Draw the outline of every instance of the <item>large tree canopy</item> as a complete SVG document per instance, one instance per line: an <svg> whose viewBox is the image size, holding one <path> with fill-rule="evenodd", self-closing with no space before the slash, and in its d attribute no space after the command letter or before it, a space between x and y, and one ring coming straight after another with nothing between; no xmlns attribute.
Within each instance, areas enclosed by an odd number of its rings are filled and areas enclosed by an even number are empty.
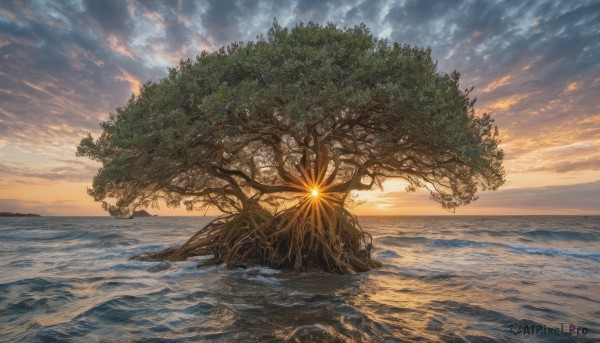
<svg viewBox="0 0 600 343"><path fill-rule="evenodd" d="M213 53L204 52L193 61L182 61L165 79L144 84L139 94L102 124L102 134L95 141L90 135L81 141L77 154L103 163L88 192L112 214L123 215L164 200L169 207L183 204L190 210L213 206L226 213L237 214L260 211L267 217L288 211L287 222L311 221L314 227L327 231L337 224L328 221L342 210L348 194L354 190L368 190L380 186L387 177L404 179L410 191L424 186L443 207L450 209L475 201L477 190L497 189L504 181L498 134L489 115L476 116L469 90L460 90L458 73L447 74L439 72L427 49L393 43L373 37L364 25L343 29L333 25L321 26L313 23L288 29L274 24L266 36L247 43L234 43Z"/></svg>

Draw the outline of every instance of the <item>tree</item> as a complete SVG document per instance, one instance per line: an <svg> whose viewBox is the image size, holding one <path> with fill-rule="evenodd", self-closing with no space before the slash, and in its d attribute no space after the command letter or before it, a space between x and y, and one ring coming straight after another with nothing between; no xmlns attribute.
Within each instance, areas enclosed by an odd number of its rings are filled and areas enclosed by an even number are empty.
<svg viewBox="0 0 600 343"><path fill-rule="evenodd" d="M213 254L214 260L231 266L251 262L298 270L315 267L331 272L348 273L368 270L380 265L371 258L371 236L360 228L357 219L345 208L351 191L380 188L386 178L401 178L408 184L408 192L423 187L431 191L431 198L450 210L473 201L478 190L495 190L504 183L503 152L498 147L498 133L489 115L476 116L469 90L460 90L458 71L449 75L438 71L430 56L430 50L393 43L373 37L364 25L342 29L334 25L300 24L290 30L275 23L266 36L246 43L234 43L213 53L204 52L193 61L183 61L162 80L144 84L136 96L101 125L103 133L95 140L89 135L80 142L77 153L102 163L89 194L113 215L127 215L139 208L155 205L162 199L168 206L184 206L189 210L200 210L212 207L224 212L179 248L141 255L136 258L182 260L194 255Z"/></svg>

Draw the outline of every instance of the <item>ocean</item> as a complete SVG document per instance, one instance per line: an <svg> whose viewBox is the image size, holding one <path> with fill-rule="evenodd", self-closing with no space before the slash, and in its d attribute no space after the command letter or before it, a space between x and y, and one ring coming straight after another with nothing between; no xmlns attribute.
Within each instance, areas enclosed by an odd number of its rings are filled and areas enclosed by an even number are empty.
<svg viewBox="0 0 600 343"><path fill-rule="evenodd" d="M381 269L355 275L333 275L320 272L292 273L257 266L227 271L223 266L196 267L205 257L167 264L133 261L129 257L144 251L155 251L182 243L211 219L204 217L159 217L118 220L107 217L0 218L0 342L409 342L600 342L600 217L596 216L402 216L398 217L360 217L361 226L374 235L374 257L385 265Z"/></svg>

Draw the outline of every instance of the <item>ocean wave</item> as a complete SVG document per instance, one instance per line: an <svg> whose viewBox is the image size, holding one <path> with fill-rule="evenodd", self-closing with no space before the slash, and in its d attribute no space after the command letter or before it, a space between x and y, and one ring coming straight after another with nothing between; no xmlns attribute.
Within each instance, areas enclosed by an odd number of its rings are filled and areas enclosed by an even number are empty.
<svg viewBox="0 0 600 343"><path fill-rule="evenodd" d="M559 257L562 256L580 258L589 259L597 261L600 261L600 250L592 249L561 248L546 248L542 247L522 246L515 246L507 245L508 248L516 252L537 255L541 255L553 257L555 256Z"/></svg>
<svg viewBox="0 0 600 343"><path fill-rule="evenodd" d="M495 242L478 241L463 239L454 239L456 238L448 239L438 238L416 237L407 237L386 235L384 236L377 237L377 243L390 246L409 247L413 247L417 245L442 248L451 248L474 247L502 246L504 244L493 243Z"/></svg>
<svg viewBox="0 0 600 343"><path fill-rule="evenodd" d="M522 233L527 237L532 237L536 239L554 240L567 241L574 240L591 242L600 240L600 232L596 233L592 232L582 232L567 230L533 230Z"/></svg>
<svg viewBox="0 0 600 343"><path fill-rule="evenodd" d="M560 248L516 245L510 244L462 239L449 239L418 237L401 237L400 236L381 236L377 238L377 243L381 244L382 257L388 257L390 250L384 247L398 247L407 248L426 247L440 249L465 248L476 248L480 249L499 248L519 253L550 256L563 256L600 260L600 250L596 249L568 248Z"/></svg>

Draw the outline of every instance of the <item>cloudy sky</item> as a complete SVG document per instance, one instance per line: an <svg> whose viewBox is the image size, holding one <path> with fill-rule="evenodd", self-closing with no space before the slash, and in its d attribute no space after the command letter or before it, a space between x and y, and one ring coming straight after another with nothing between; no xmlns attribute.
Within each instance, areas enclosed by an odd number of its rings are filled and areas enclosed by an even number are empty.
<svg viewBox="0 0 600 343"><path fill-rule="evenodd" d="M194 58L201 50L214 50L233 41L251 40L267 31L275 18L283 27L309 21L350 26L365 23L374 35L403 43L430 47L441 72L461 71L463 88L474 86L478 112L489 112L494 116L501 133L508 181L501 191L481 194L479 200L470 206L457 209L457 214L600 214L600 1L523 1L333 0L251 1L237 0L177 1L4 1L0 3L0 211L20 211L59 215L104 215L102 209L87 196L86 191L98 166L86 160L75 157L75 147L86 132L99 133L99 123L137 91L139 83L164 77L168 66L175 66L180 59ZM367 203L354 209L357 214L448 214L423 193L407 194L399 182L386 182L385 192L376 191L359 194ZM185 214L183 210L151 210L162 215Z"/></svg>

